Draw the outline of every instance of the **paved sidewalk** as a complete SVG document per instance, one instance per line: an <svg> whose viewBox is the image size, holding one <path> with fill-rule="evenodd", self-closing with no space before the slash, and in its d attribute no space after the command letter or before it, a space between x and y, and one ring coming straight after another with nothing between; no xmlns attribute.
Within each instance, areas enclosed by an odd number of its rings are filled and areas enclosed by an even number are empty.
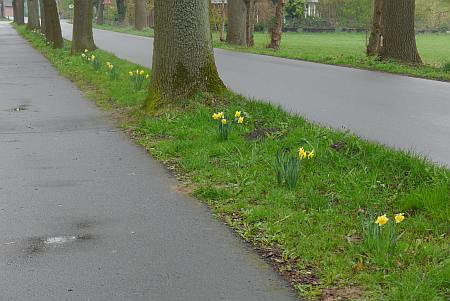
<svg viewBox="0 0 450 301"><path fill-rule="evenodd" d="M230 88L237 92L247 96L281 105L285 109L301 115L311 120L340 129L347 129L363 137L398 148L415 151L450 167L450 83L414 78L398 75L336 66L216 49L216 60L221 77ZM94 40L100 48L113 53L120 57L151 68L153 39L109 31L94 29ZM62 22L63 35L70 40L73 25Z"/></svg>
<svg viewBox="0 0 450 301"><path fill-rule="evenodd" d="M126 136L69 81L59 76L46 59L34 50L6 23L0 24L0 300L41 301L81 300L212 301L223 300L234 301L295 300L294 294L269 266L232 233L227 227L213 217L207 208L197 201L176 191L177 183L160 164L148 156L145 151L128 140Z"/></svg>

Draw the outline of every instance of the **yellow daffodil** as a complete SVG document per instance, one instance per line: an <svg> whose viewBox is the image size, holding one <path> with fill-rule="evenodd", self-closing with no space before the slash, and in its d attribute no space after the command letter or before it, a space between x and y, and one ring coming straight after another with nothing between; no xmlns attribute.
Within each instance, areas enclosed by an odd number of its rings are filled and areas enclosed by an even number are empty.
<svg viewBox="0 0 450 301"><path fill-rule="evenodd" d="M107 67L112 70L114 67L115 66L111 64Z"/></svg>
<svg viewBox="0 0 450 301"><path fill-rule="evenodd" d="M84 58L87 56L83 53L81 56Z"/></svg>
<svg viewBox="0 0 450 301"><path fill-rule="evenodd" d="M135 71L136 75L140 74L139 73L139 70L138 69Z"/></svg>
<svg viewBox="0 0 450 301"><path fill-rule="evenodd" d="M396 223L401 223L405 218L404 213L399 213L397 214L396 214L394 218Z"/></svg>
<svg viewBox="0 0 450 301"><path fill-rule="evenodd" d="M244 117L239 117L237 122L240 124L243 124L244 122Z"/></svg>
<svg viewBox="0 0 450 301"><path fill-rule="evenodd" d="M85 49L84 52L87 53L88 51L88 49Z"/></svg>
<svg viewBox="0 0 450 301"><path fill-rule="evenodd" d="M308 155L307 154L303 147L302 146L299 150L299 157L302 159L306 159Z"/></svg>
<svg viewBox="0 0 450 301"><path fill-rule="evenodd" d="M108 66L112 64L110 62L106 62L107 67Z"/></svg>
<svg viewBox="0 0 450 301"><path fill-rule="evenodd" d="M222 119L221 121L222 125L226 125L228 121L226 119Z"/></svg>
<svg viewBox="0 0 450 301"><path fill-rule="evenodd" d="M382 226L388 223L389 222L389 218L388 218L385 213L384 215L378 216L375 222L377 224L380 226Z"/></svg>
<svg viewBox="0 0 450 301"><path fill-rule="evenodd" d="M145 71L144 73L144 70L141 70L139 73L139 75L142 75L140 76L144 75Z"/></svg>
<svg viewBox="0 0 450 301"><path fill-rule="evenodd" d="M241 111L236 111L235 116L237 118L241 117Z"/></svg>
<svg viewBox="0 0 450 301"><path fill-rule="evenodd" d="M133 72L131 71L130 70L128 74L130 75L128 76L133 76Z"/></svg>
<svg viewBox="0 0 450 301"><path fill-rule="evenodd" d="M315 152L313 151L310 152L309 151L307 155L308 159L313 159L315 156Z"/></svg>
<svg viewBox="0 0 450 301"><path fill-rule="evenodd" d="M93 61L96 59L95 55L92 55L91 58L92 62Z"/></svg>
<svg viewBox="0 0 450 301"><path fill-rule="evenodd" d="M147 74L146 77L147 80L149 78L149 74Z"/></svg>

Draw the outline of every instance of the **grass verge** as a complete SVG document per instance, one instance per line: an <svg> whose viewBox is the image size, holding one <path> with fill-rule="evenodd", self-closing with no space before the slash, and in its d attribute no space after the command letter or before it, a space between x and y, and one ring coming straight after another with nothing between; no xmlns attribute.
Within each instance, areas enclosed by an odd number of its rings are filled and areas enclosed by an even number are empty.
<svg viewBox="0 0 450 301"><path fill-rule="evenodd" d="M393 73L444 81L450 81L450 72L445 66L450 63L450 53L447 48L450 43L450 34L418 34L416 38L420 54L425 64L421 66L406 65L391 61L382 61L365 55L366 37L364 33L284 33L280 51L274 51L266 47L270 41L269 34L257 32L255 36L255 46L250 48L230 45L224 42L220 42L218 33L213 33L214 47L235 51L266 55L336 65ZM96 28L142 36L153 37L154 33L152 29L147 29L143 31L139 31L129 26L103 25L95 25Z"/></svg>
<svg viewBox="0 0 450 301"><path fill-rule="evenodd" d="M29 32L23 27L18 27L18 31L49 59L60 72L72 80L91 98L104 107L121 113L123 126L154 156L176 171L184 185L184 190L205 201L242 237L249 242L287 278L303 298L327 300L447 300L449 292L450 266L448 237L450 214L449 170L432 164L421 158L362 140L348 133L339 132L313 124L269 104L249 100L230 92L218 96L201 94L161 110L154 116L144 116L140 109L147 92L143 90L135 91L127 74L128 70L144 69L100 50L94 52L103 65L97 72L81 56L70 56L70 42L61 51L50 48L38 33ZM278 184L274 165L277 151L291 148L294 153L301 146L314 149L317 157L302 164L299 185L291 191ZM367 229L367 225L373 225L375 216L387 213L390 218L397 212L404 212L407 219L396 227L401 236L394 249L387 254L383 253ZM236 110L248 113L243 125L234 125L228 140L222 141L218 138L217 127L211 119L212 112L224 111L230 117ZM111 62L120 72L120 78L112 81L107 73L106 62Z"/></svg>

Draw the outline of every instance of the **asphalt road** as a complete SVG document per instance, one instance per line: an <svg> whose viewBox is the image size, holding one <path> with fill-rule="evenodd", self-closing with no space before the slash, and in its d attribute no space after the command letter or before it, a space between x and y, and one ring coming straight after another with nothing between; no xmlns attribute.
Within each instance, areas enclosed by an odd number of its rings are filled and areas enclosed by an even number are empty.
<svg viewBox="0 0 450 301"><path fill-rule="evenodd" d="M302 115L311 120L339 129L347 129L365 138L383 143L393 147L412 151L426 156L432 160L450 166L450 83L427 80L398 75L313 63L249 54L240 53L216 49L216 60L220 74L228 87L235 91L244 95L282 105L285 109ZM120 57L151 68L153 39L101 30L94 30L95 41L98 47L113 53ZM70 40L72 28L70 24L62 23L63 35Z"/></svg>
<svg viewBox="0 0 450 301"><path fill-rule="evenodd" d="M29 301L73 300L192 301L296 301L294 294L266 263L233 234L231 230L214 218L205 206L177 191L177 181L157 162L151 158L116 128L107 115L98 109L69 81L61 77L45 58L27 44L8 24L0 23L0 300Z"/></svg>

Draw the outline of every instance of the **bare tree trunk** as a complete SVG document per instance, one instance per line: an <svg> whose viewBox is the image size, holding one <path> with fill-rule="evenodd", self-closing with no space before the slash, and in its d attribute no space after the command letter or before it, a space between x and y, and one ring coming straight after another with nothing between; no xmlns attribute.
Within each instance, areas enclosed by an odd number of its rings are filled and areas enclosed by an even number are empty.
<svg viewBox="0 0 450 301"><path fill-rule="evenodd" d="M101 0L98 2L96 14L96 24L100 25L104 24L104 6L105 8L104 2L105 1Z"/></svg>
<svg viewBox="0 0 450 301"><path fill-rule="evenodd" d="M246 46L249 47L253 47L254 45L254 28L256 9L255 4L255 0L245 0L246 10Z"/></svg>
<svg viewBox="0 0 450 301"><path fill-rule="evenodd" d="M255 7L255 0L228 0L228 21L227 42L231 44L246 46L250 47L254 45L253 33L254 31Z"/></svg>
<svg viewBox="0 0 450 301"><path fill-rule="evenodd" d="M212 44L209 19L209 6L208 1L202 0L155 0L155 33L153 59L153 76L149 91L149 95L146 102L146 110L150 111L169 102L190 96L199 91L205 91L216 93L224 91L225 87L219 76L216 68Z"/></svg>
<svg viewBox="0 0 450 301"><path fill-rule="evenodd" d="M21 25L25 24L24 19L24 0L15 0L15 23L19 25Z"/></svg>
<svg viewBox="0 0 450 301"><path fill-rule="evenodd" d="M46 21L45 15L44 4L44 0L39 0L40 15L41 27L41 33L45 34L46 32L46 24L45 19Z"/></svg>
<svg viewBox="0 0 450 301"><path fill-rule="evenodd" d="M17 20L17 13L16 4L16 0L12 0L13 17L13 22L16 23L18 22L16 22Z"/></svg>
<svg viewBox="0 0 450 301"><path fill-rule="evenodd" d="M146 26L147 22L146 0L135 0L135 29L139 30L143 30Z"/></svg>
<svg viewBox="0 0 450 301"><path fill-rule="evenodd" d="M393 59L409 63L420 64L422 61L417 49L415 35L415 0L396 0L394 1L383 1L382 12L382 24L381 47L379 53L380 58L385 59Z"/></svg>
<svg viewBox="0 0 450 301"><path fill-rule="evenodd" d="M226 16L225 9L225 0L222 0L221 5L221 22L222 20L220 31L220 40L221 42L225 41L224 35L225 29Z"/></svg>
<svg viewBox="0 0 450 301"><path fill-rule="evenodd" d="M72 46L71 51L73 54L82 52L86 49L91 50L95 50L96 48L93 38L92 24L93 14L93 0L75 0L74 5L73 35L72 42Z"/></svg>
<svg viewBox="0 0 450 301"><path fill-rule="evenodd" d="M0 18L4 18L5 17L4 10L4 1L2 0L0 0Z"/></svg>
<svg viewBox="0 0 450 301"><path fill-rule="evenodd" d="M126 12L127 9L125 4L125 0L117 0L116 2L118 17L118 22L122 24L125 20Z"/></svg>
<svg viewBox="0 0 450 301"><path fill-rule="evenodd" d="M45 35L48 42L52 44L54 48L63 48L64 44L61 32L60 22L58 12L57 5L55 0L43 0L44 4L45 24Z"/></svg>
<svg viewBox="0 0 450 301"><path fill-rule="evenodd" d="M268 47L277 50L280 48L284 19L284 12L286 3L285 0L278 0L278 3L276 8L275 17L275 23L272 29L271 37L271 41Z"/></svg>
<svg viewBox="0 0 450 301"><path fill-rule="evenodd" d="M381 31L382 23L381 25L382 15L382 1L384 0L374 0L374 6L372 24L372 29L370 34L369 41L367 48L367 55L371 56L378 55L379 50L381 46Z"/></svg>
<svg viewBox="0 0 450 301"><path fill-rule="evenodd" d="M38 0L27 0L28 6L28 18L27 29L31 30L38 29L40 28L39 15L39 5Z"/></svg>

